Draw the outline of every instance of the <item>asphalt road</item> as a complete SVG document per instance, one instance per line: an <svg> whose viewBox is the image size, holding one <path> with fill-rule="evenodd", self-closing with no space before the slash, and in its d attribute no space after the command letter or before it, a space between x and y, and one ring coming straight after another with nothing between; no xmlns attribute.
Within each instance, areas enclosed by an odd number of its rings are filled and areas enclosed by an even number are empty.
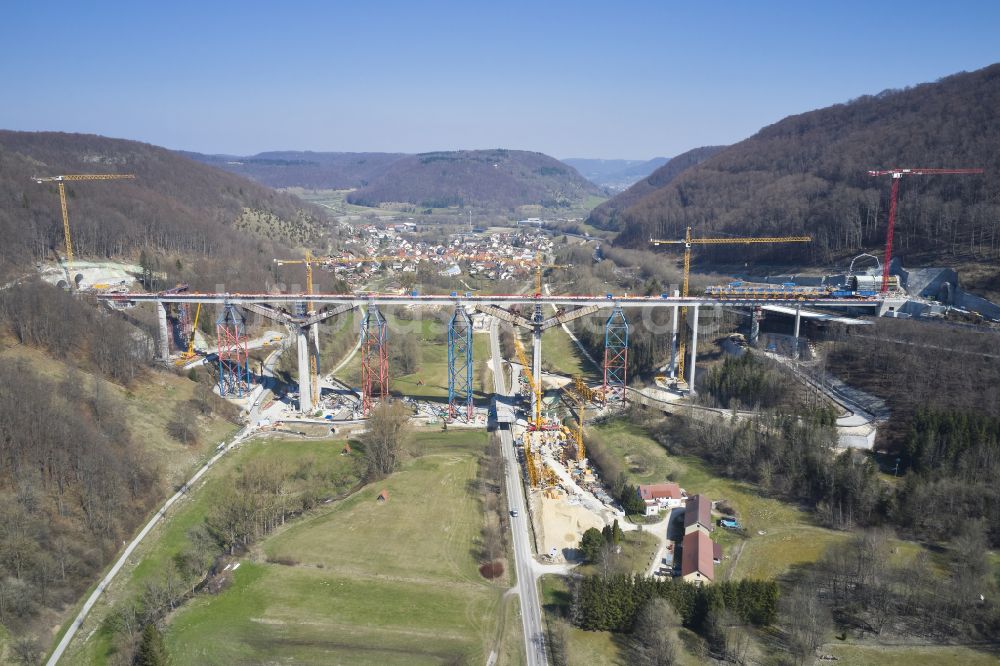
<svg viewBox="0 0 1000 666"><path fill-rule="evenodd" d="M517 457L512 434L508 426L501 424L498 429L505 466L505 477L509 511L517 511L517 517L512 517L510 521L523 629L525 644L526 662L528 666L542 666L547 664L541 606L534 563L529 521L520 466ZM491 325L491 343L495 388L502 395L510 395L511 388L507 386L502 365L497 324L495 319Z"/></svg>
<svg viewBox="0 0 1000 666"><path fill-rule="evenodd" d="M508 426L502 424L498 429L505 461L508 504L510 510L516 510L518 515L510 520L523 628L528 666L541 666L547 663L546 659L541 607L534 567L528 515L520 472L521 468L517 460L513 438Z"/></svg>

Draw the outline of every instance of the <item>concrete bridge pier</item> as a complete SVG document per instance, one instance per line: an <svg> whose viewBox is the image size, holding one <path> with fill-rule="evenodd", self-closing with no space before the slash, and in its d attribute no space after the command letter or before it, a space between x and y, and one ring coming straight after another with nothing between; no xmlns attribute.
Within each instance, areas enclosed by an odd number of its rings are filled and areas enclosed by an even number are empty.
<svg viewBox="0 0 1000 666"><path fill-rule="evenodd" d="M797 305L796 308L794 324L794 331L793 335L794 339L794 346L793 357L796 361L799 358L800 338L801 305Z"/></svg>
<svg viewBox="0 0 1000 666"><path fill-rule="evenodd" d="M692 329L690 349L689 394L696 395L696 364L698 337L699 315L700 306L693 306Z"/></svg>
<svg viewBox="0 0 1000 666"><path fill-rule="evenodd" d="M677 379L678 349L679 306L673 306L672 327L671 349L670 374L670 379ZM673 297L678 297L680 291L675 289L673 292Z"/></svg>
<svg viewBox="0 0 1000 666"><path fill-rule="evenodd" d="M312 401L310 357L310 348L309 331L308 327L300 327L297 332L298 379L299 385L299 401L300 411L304 413L312 411L313 407Z"/></svg>
<svg viewBox="0 0 1000 666"><path fill-rule="evenodd" d="M169 361L169 337L166 308L164 302L156 301L158 332L158 338L157 343L158 347L157 356L158 360L165 363Z"/></svg>

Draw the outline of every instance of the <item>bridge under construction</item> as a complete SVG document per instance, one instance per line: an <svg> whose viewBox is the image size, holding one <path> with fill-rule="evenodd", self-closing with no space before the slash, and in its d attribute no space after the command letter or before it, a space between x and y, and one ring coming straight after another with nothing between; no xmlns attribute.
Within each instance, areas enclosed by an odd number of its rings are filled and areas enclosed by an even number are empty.
<svg viewBox="0 0 1000 666"><path fill-rule="evenodd" d="M801 318L817 315L804 307L876 313L883 304L879 298L837 298L790 296L782 292L684 297L678 295L640 296L606 294L602 296L558 295L485 295L453 292L447 295L358 293L192 293L178 288L158 293L120 293L100 295L98 299L119 304L155 303L159 332L157 356L165 362L169 360L168 308L186 308L203 304L217 304L223 314L217 322L219 346L220 394L245 390L250 375L244 312L255 313L287 327L296 336L300 412L309 413L315 409L318 386L314 371L319 352L315 327L323 322L363 307L364 315L361 325L361 398L365 413L389 394L389 361L387 327L379 306L435 306L455 309L448 325L448 409L450 418L471 419L473 399L472 383L473 351L469 313L475 310L531 332L533 349L531 371L535 386L541 386L542 334L546 329L603 311L610 311L606 323L603 376L605 400L612 388L624 399L627 381L625 371L628 352L628 322L625 309L672 309L672 373L678 366L678 318L681 307L687 309L691 333L686 377L675 377L694 393L700 309L706 308L735 307L753 309L778 306L795 316L795 337L797 341ZM555 305L556 315L544 317L542 307ZM513 311L514 307L530 306L528 317ZM538 392L532 390L532 414L537 411ZM310 303L313 310L301 313L302 303Z"/></svg>

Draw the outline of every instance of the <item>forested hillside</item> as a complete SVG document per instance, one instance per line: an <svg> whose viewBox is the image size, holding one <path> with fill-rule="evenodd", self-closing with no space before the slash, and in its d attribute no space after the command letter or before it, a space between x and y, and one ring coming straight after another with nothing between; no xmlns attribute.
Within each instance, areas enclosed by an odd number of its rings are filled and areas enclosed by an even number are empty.
<svg viewBox="0 0 1000 666"><path fill-rule="evenodd" d="M584 178L573 168L549 156L537 152L497 149L484 150L428 153L410 156L394 162L368 184L347 196L351 203L373 206L386 202L402 202L424 207L475 206L510 209L522 205L535 204L555 208L573 205L601 192L598 187Z"/></svg>
<svg viewBox="0 0 1000 666"><path fill-rule="evenodd" d="M596 207L591 213L589 221L596 226L611 229L619 229L618 215L646 196L666 186L686 170L710 158L726 148L723 146L707 146L690 150L670 160L620 194Z"/></svg>
<svg viewBox="0 0 1000 666"><path fill-rule="evenodd" d="M31 177L67 174L131 173L136 180L67 183L74 252L79 258L136 260L143 251L161 259L164 271L168 266L185 279L211 286L218 282L261 279L260 266L271 261L273 241L295 246L319 239L325 231L325 213L295 198L148 144L91 135L0 131L0 279L28 271L34 263L63 253L63 232L55 183L36 184Z"/></svg>
<svg viewBox="0 0 1000 666"><path fill-rule="evenodd" d="M67 612L169 488L182 481L190 466L218 444L216 440L232 430L233 408L212 393L210 374L202 372L183 377L152 366L152 325L133 325L124 315L100 309L94 303L36 280L0 291L0 662L36 664ZM183 438L172 426L183 424Z"/></svg>
<svg viewBox="0 0 1000 666"><path fill-rule="evenodd" d="M650 236L680 238L688 225L700 232L713 231L754 235L811 234L815 241L809 245L760 250L785 261L829 262L883 244L890 179L869 177L866 170L899 167L984 167L986 175L914 177L902 181L896 236L897 254L910 263L958 258L994 263L1000 253L1000 74L1000 64L902 90L889 91L787 118L730 147L666 184L630 202L635 193L627 192L594 213L592 223L622 230L617 242L630 247L645 246ZM747 247L735 250L720 248L698 250L701 256L722 260L747 257Z"/></svg>
<svg viewBox="0 0 1000 666"><path fill-rule="evenodd" d="M273 188L300 187L310 189L349 189L362 187L390 164L406 156L402 153L361 153L339 152L287 151L266 152L249 156L209 155L180 151L184 156L251 179Z"/></svg>

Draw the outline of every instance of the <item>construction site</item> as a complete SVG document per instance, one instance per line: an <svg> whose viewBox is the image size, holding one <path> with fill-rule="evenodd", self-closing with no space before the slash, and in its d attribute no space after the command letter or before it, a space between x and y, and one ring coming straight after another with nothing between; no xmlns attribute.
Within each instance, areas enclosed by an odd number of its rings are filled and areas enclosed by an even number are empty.
<svg viewBox="0 0 1000 666"><path fill-rule="evenodd" d="M843 274L826 276L746 276L692 296L689 279L693 248L701 246L808 243L811 237L694 237L689 227L683 239L650 239L650 246L682 247L683 280L673 292L647 296L608 293L599 295L550 295L543 272L573 267L553 262L552 241L518 231L510 237L494 233L478 239L472 230L446 245L405 240L410 227L358 230L356 248L335 255L273 260L276 266L303 267L306 281L302 293L199 293L182 284L154 293L136 290L138 266L74 261L64 182L127 178L132 175L76 175L36 178L37 182L58 184L66 249L63 265L42 270L43 278L66 288L94 294L112 308L127 309L150 302L156 310L158 360L188 370L207 365L212 370L217 394L239 405L248 423L263 430L292 427L298 432L361 423L379 403L392 398L389 325L381 308L431 309L447 315L447 401L443 404L397 393L396 397L412 406L414 418L427 424L510 429L516 441L534 509L538 552L558 561L588 527L605 525L624 514L586 458L584 422L624 409L631 401L681 404L696 393L700 314L726 309L746 318L746 334L730 336L728 352L739 354L748 346L792 362L811 358L811 345L802 343L801 322L865 325L865 316L939 316L943 308L958 308L966 297L978 306L978 315L1000 318L1000 309L961 293L945 271L903 271L891 254L898 188L902 176L977 173L982 170L898 169L869 172L873 176L890 176L892 185L884 260L870 255L857 256ZM432 295L404 289L371 293L379 269L404 275L427 263L449 277L482 272L491 279L519 277L534 288L507 296L468 291ZM661 309L671 312L670 357L656 369L653 384L630 388L628 373L630 313ZM560 326L597 370L592 377L543 375L542 332ZM321 375L320 328L349 315L360 320L349 357ZM860 448L871 448L877 417L842 400L842 442ZM474 399L474 334L491 335L494 396L488 403ZM605 314L603 358L594 359L566 326L572 321ZM318 293L314 288L314 270L323 270L348 279L354 293ZM274 378L274 365L286 349L296 358L296 386L284 387ZM502 358L497 342L498 324L515 329L515 358ZM360 386L351 386L336 375L355 354L360 357ZM788 321L790 333L760 332L764 318ZM531 358L519 333L527 336Z"/></svg>

